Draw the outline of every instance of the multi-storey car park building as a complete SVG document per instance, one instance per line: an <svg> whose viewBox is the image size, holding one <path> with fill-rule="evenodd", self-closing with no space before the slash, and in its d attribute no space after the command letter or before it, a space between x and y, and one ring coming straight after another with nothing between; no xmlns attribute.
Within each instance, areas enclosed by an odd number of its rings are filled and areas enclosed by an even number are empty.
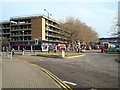
<svg viewBox="0 0 120 90"><path fill-rule="evenodd" d="M47 17L43 16L30 16L28 17L14 17L10 18L10 23L4 24L6 23L2 23L2 26L6 26L7 27L1 30L5 33L3 33L3 37L10 38L10 46L16 50L18 50L18 51L23 49L24 47L25 49L26 50L37 50L48 51L48 47L51 47L63 45L64 46L69 42L68 37L70 36L70 32L66 30L63 30L58 22L52 19L48 19Z"/></svg>
<svg viewBox="0 0 120 90"><path fill-rule="evenodd" d="M9 21L5 21L1 23L0 24L0 43L1 41L0 45L3 46L1 45L8 46L8 48L10 44L8 43L10 40L10 22ZM7 41L6 45L5 45L5 41ZM2 41L3 41L3 42L2 43Z"/></svg>
<svg viewBox="0 0 120 90"><path fill-rule="evenodd" d="M1 35L3 39L10 39L10 22L9 21L7 22L2 22L1 30L2 28L1 33L3 35Z"/></svg>
<svg viewBox="0 0 120 90"><path fill-rule="evenodd" d="M108 38L99 38L100 44L108 43L114 45L116 46L114 47L120 48L120 41L118 41L118 37L110 37Z"/></svg>

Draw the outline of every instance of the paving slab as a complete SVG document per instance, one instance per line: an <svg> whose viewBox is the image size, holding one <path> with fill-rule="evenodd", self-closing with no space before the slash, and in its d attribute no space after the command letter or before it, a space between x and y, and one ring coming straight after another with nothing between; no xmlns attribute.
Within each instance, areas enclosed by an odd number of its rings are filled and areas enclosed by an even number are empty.
<svg viewBox="0 0 120 90"><path fill-rule="evenodd" d="M3 64L2 73L2 88L59 88L60 90L60 86L45 73L39 69L34 67L35 66L33 66L26 62L23 62L19 60L3 59L3 61L2 66Z"/></svg>

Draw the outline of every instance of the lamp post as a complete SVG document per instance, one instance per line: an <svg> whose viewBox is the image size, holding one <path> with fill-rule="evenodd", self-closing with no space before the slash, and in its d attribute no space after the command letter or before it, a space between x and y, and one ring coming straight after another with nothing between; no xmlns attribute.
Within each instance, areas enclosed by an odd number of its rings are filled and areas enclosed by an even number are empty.
<svg viewBox="0 0 120 90"><path fill-rule="evenodd" d="M24 31L22 31L23 35L23 46L24 44Z"/></svg>
<svg viewBox="0 0 120 90"><path fill-rule="evenodd" d="M46 11L48 15L48 27L47 25L48 29L48 37L49 35L49 16L52 16L52 14L51 14L45 9L44 8L45 13ZM49 36L48 38L48 54L49 52Z"/></svg>
<svg viewBox="0 0 120 90"><path fill-rule="evenodd" d="M22 49L23 47L22 51L22 55L24 55L24 31L22 31L23 35L23 46Z"/></svg>

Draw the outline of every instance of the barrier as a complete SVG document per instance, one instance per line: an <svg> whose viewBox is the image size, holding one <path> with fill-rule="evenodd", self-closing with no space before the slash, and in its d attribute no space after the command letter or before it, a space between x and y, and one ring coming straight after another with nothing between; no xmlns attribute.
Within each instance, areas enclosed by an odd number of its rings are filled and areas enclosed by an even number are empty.
<svg viewBox="0 0 120 90"><path fill-rule="evenodd" d="M1 54L2 58L11 59L12 59L12 52L2 52Z"/></svg>

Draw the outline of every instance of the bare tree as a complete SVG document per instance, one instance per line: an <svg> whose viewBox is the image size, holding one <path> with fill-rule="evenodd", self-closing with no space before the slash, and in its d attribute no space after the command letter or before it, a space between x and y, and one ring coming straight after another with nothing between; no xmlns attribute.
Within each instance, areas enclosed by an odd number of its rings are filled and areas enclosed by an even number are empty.
<svg viewBox="0 0 120 90"><path fill-rule="evenodd" d="M7 47L5 46L9 46L10 42L9 39L1 39L2 43L2 46Z"/></svg>
<svg viewBox="0 0 120 90"><path fill-rule="evenodd" d="M111 35L113 36L116 36L117 38L118 34L118 17L115 17L113 23L112 27L111 28L111 33L112 31Z"/></svg>
<svg viewBox="0 0 120 90"><path fill-rule="evenodd" d="M87 43L85 44L90 44L88 43L98 41L98 34L94 31L96 30L94 30L89 26L84 23L85 22L80 22L82 21L77 18L71 17L67 17L64 21L62 20L64 22L61 22L63 26L67 28L67 31L68 29L71 33L70 37L69 38L74 44L77 40Z"/></svg>

